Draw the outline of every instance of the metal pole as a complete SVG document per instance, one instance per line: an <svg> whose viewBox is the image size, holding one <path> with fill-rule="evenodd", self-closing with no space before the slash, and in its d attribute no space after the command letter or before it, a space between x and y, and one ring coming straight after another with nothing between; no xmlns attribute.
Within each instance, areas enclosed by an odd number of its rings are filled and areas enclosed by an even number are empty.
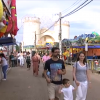
<svg viewBox="0 0 100 100"><path fill-rule="evenodd" d="M62 42L61 44L62 39L62 35L61 24L61 11L59 14L59 20L60 18L59 23L59 43L60 55L62 55Z"/></svg>

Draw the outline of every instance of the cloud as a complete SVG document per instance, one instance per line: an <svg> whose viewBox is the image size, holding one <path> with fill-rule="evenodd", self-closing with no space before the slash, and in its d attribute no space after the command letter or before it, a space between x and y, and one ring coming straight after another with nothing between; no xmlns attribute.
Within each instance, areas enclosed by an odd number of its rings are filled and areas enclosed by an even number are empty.
<svg viewBox="0 0 100 100"><path fill-rule="evenodd" d="M33 16L35 15L36 17L40 17L41 19L42 24L41 25L45 27L47 26L48 27L52 25L54 21L58 19L58 16L54 16L54 14L56 14L60 12L61 11L62 11L67 8L75 2L76 1L70 0L60 0L62 1L58 0L55 1L51 0L27 0L29 1L25 0L17 0L17 7L18 23L18 27L20 27L22 25L21 21L23 17L28 16ZM94 0L94 1L84 8L72 15L68 17L64 18L64 20L70 21L70 35L71 39L73 37L75 33L79 35L80 34L87 33L85 32L90 33L95 30L96 31L99 33L100 33L100 28L99 30L100 24L100 8L99 4L100 6L100 1L98 0ZM64 14L62 15L64 15L70 11L67 12L67 9ZM23 33L19 31L18 33L22 34ZM23 35L19 35L18 37L19 37ZM85 0L80 1L82 2ZM73 9L75 8L74 6Z"/></svg>

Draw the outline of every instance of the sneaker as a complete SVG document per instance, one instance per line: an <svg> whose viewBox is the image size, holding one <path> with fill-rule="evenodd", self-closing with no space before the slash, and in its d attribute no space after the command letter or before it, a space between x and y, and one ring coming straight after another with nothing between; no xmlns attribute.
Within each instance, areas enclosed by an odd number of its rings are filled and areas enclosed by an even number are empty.
<svg viewBox="0 0 100 100"><path fill-rule="evenodd" d="M3 79L1 80L6 81L6 79Z"/></svg>

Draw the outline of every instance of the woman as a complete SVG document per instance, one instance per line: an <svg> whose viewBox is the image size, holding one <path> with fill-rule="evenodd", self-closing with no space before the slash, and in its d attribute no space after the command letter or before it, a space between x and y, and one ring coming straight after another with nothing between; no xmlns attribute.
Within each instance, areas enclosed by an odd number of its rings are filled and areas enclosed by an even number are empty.
<svg viewBox="0 0 100 100"><path fill-rule="evenodd" d="M22 50L19 57L20 61L20 66L23 66L24 64L24 59Z"/></svg>
<svg viewBox="0 0 100 100"><path fill-rule="evenodd" d="M6 58L4 54L2 54L4 53L0 54L1 60L2 71L4 75L3 81L4 80L6 80L6 73L8 66Z"/></svg>
<svg viewBox="0 0 100 100"><path fill-rule="evenodd" d="M33 68L33 75L38 76L38 70L39 60L37 54L35 53L32 58Z"/></svg>
<svg viewBox="0 0 100 100"><path fill-rule="evenodd" d="M86 61L85 56L86 55L82 52L80 52L78 56L77 61L74 65L73 68L73 78L75 82L75 83L78 87L77 91L76 92L76 100L86 100L87 91L88 87L88 84L89 86L91 82L90 81L89 72L89 68Z"/></svg>

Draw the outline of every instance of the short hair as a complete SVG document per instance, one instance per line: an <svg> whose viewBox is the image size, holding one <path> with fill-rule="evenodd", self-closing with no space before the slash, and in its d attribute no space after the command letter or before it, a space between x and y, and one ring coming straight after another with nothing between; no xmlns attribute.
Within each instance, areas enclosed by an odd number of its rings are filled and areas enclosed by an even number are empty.
<svg viewBox="0 0 100 100"><path fill-rule="evenodd" d="M59 48L57 47L53 47L51 51L53 54L55 50L59 50Z"/></svg>
<svg viewBox="0 0 100 100"><path fill-rule="evenodd" d="M64 86L66 84L71 80L67 79L63 79L62 82Z"/></svg>

